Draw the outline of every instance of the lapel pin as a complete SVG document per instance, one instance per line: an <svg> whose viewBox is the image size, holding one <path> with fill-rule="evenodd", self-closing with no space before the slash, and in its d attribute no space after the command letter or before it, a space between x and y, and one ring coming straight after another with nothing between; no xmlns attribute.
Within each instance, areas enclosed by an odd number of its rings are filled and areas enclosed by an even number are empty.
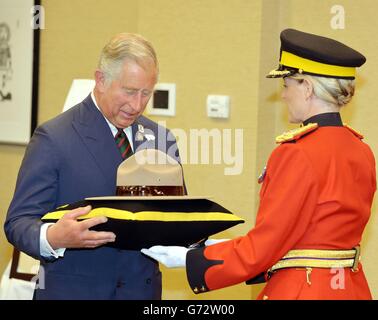
<svg viewBox="0 0 378 320"><path fill-rule="evenodd" d="M138 141L143 141L144 137L144 126L140 124L138 124L138 130L136 134L135 140Z"/></svg>
<svg viewBox="0 0 378 320"><path fill-rule="evenodd" d="M154 141L155 140L155 136L152 134L145 134L145 137L147 141Z"/></svg>
<svg viewBox="0 0 378 320"><path fill-rule="evenodd" d="M144 137L142 133L138 131L136 134L135 140L138 141L143 141Z"/></svg>

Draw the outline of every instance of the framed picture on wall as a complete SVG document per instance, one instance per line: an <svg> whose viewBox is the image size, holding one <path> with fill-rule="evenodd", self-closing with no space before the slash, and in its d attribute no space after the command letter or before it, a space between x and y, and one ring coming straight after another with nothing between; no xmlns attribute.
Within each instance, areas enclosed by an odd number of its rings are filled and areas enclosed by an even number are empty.
<svg viewBox="0 0 378 320"><path fill-rule="evenodd" d="M38 83L39 51L39 29L44 26L44 12L39 0L1 0L0 3L0 143L21 144L27 144L36 125L37 121Z"/></svg>
<svg viewBox="0 0 378 320"><path fill-rule="evenodd" d="M14 249L12 259L9 277L26 281L32 281L36 275L38 270L39 262L16 249Z"/></svg>

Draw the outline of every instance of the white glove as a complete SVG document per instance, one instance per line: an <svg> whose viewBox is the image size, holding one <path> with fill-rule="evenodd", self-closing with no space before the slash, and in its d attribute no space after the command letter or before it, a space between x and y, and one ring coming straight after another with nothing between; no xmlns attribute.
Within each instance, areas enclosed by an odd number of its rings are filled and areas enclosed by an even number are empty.
<svg viewBox="0 0 378 320"><path fill-rule="evenodd" d="M185 247L177 246L162 246L158 245L152 247L148 249L141 249L141 252L150 257L156 260L164 265L168 268L178 268L186 266L186 255L189 249Z"/></svg>
<svg viewBox="0 0 378 320"><path fill-rule="evenodd" d="M219 243L230 240L231 239L207 239L204 244L206 245L204 246L207 246Z"/></svg>

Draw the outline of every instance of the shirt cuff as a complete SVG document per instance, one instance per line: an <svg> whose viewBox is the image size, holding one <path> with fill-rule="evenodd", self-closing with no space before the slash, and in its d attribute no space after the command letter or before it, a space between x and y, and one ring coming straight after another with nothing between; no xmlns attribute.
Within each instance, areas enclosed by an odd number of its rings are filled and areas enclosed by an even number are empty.
<svg viewBox="0 0 378 320"><path fill-rule="evenodd" d="M46 258L52 258L52 257L56 258L63 257L65 252L66 248L59 248L54 250L50 245L47 240L47 230L49 226L53 224L54 223L45 223L41 226L40 235L40 255Z"/></svg>

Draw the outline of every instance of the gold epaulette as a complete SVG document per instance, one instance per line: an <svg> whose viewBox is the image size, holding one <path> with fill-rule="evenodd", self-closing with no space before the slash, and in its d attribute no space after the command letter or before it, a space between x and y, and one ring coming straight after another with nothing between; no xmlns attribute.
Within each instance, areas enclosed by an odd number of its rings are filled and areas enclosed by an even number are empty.
<svg viewBox="0 0 378 320"><path fill-rule="evenodd" d="M362 139L365 137L362 134L348 125L346 124L344 124L344 127L348 129L356 136L360 139Z"/></svg>
<svg viewBox="0 0 378 320"><path fill-rule="evenodd" d="M280 135L276 137L276 143L282 143L297 140L300 138L304 135L317 129L319 124L315 123L310 123L306 125L299 128L293 129Z"/></svg>

